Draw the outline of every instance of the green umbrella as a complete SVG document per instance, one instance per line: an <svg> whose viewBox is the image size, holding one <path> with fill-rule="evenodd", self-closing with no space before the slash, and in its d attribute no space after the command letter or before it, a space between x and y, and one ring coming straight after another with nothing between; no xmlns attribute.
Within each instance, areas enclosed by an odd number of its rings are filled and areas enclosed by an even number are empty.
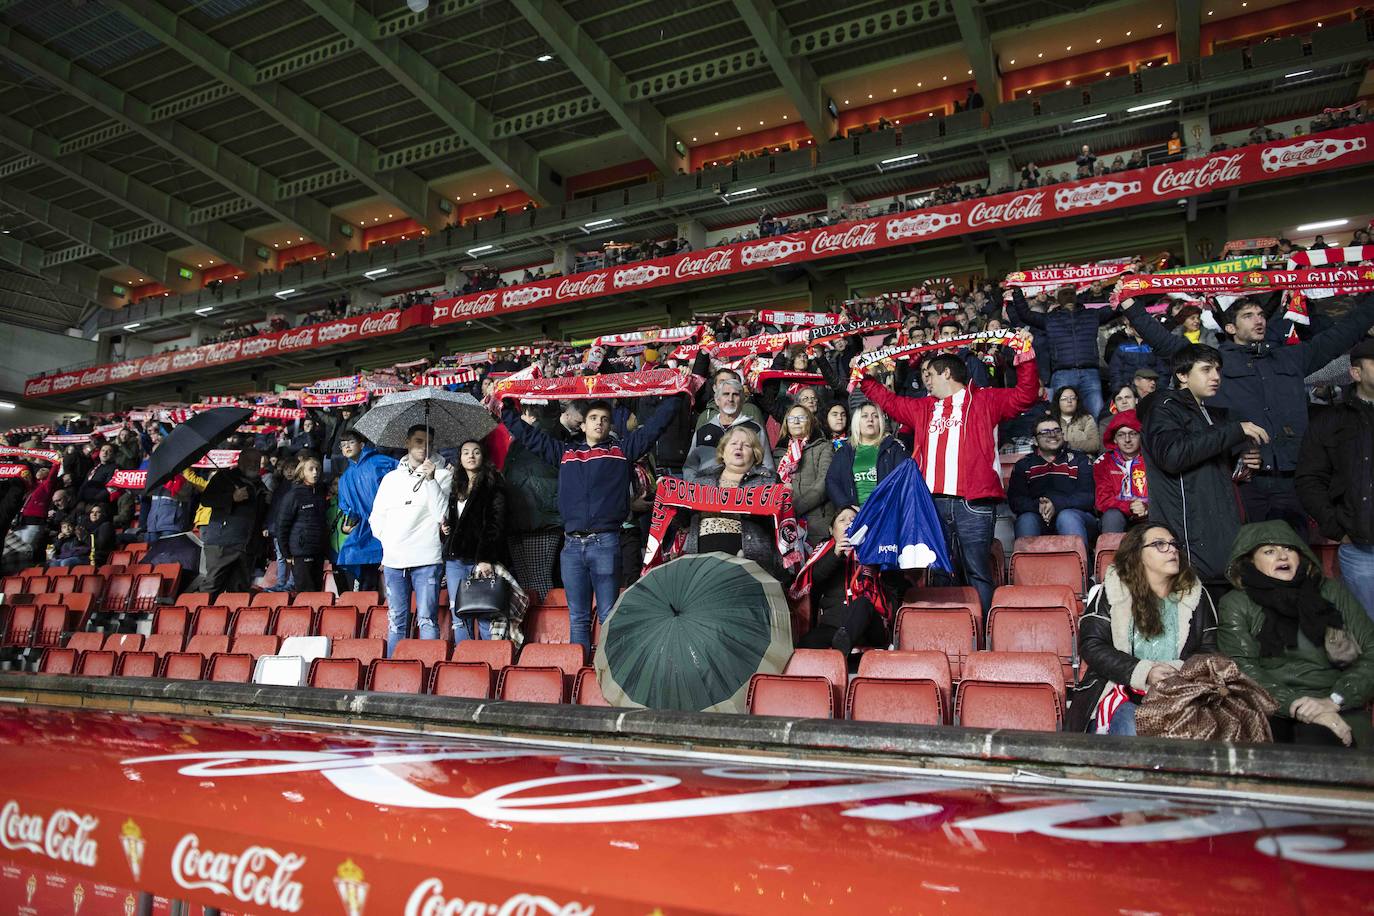
<svg viewBox="0 0 1374 916"><path fill-rule="evenodd" d="M790 612L782 586L753 561L718 552L683 557L651 571L623 593L605 624L595 656L597 678L607 701L614 706L717 712L745 712L748 681L756 672L781 673L792 653Z"/></svg>

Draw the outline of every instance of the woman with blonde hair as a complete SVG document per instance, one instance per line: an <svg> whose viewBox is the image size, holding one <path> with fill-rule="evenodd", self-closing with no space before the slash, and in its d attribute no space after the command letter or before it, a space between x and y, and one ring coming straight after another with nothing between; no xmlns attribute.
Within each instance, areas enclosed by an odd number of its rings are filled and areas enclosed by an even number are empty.
<svg viewBox="0 0 1374 916"><path fill-rule="evenodd" d="M786 580L786 572L778 549L772 521L768 517L727 513L715 514L697 512L692 516L683 549L684 554L720 552L753 560L780 581ZM763 446L756 432L750 426L740 425L727 430L716 446L717 463L698 482L724 488L762 486L778 483L776 474L763 465Z"/></svg>
<svg viewBox="0 0 1374 916"><path fill-rule="evenodd" d="M775 451L775 466L778 479L792 488L794 515L805 524L808 543L819 544L827 539L834 511L826 497L826 477L835 452L828 440L820 436L815 415L805 406L798 404L788 408L783 418L783 434Z"/></svg>
<svg viewBox="0 0 1374 916"><path fill-rule="evenodd" d="M868 402L858 407L851 416L849 438L835 451L826 480L826 491L833 506L861 506L880 482L907 457L907 450L896 438L888 434L886 417L876 404Z"/></svg>

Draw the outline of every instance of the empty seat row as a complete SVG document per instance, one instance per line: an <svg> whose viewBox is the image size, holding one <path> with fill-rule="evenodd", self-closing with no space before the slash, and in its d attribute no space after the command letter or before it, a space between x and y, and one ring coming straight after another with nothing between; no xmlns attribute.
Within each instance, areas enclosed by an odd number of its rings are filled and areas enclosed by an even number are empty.
<svg viewBox="0 0 1374 916"><path fill-rule="evenodd" d="M187 592L177 596L175 604L193 611L205 606L221 606L233 609L251 606L277 608L288 606L303 606L317 609L329 606L353 606L363 611L383 603L377 591L362 591L344 592L337 595L323 591L297 593L264 591L256 593L240 592L225 592L213 597L206 592Z"/></svg>

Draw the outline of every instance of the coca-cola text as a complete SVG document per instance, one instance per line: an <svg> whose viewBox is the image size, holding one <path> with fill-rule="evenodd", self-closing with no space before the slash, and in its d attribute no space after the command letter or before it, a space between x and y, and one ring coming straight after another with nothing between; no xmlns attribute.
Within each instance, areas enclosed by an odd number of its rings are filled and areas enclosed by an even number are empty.
<svg viewBox="0 0 1374 916"><path fill-rule="evenodd" d="M269 847L251 845L241 853L232 854L201 849L198 834L188 833L178 841L172 855L172 877L178 885L189 890L203 889L259 907L264 906L292 913L300 911L302 904L302 884L293 877L306 861L304 857L291 853L282 854Z"/></svg>

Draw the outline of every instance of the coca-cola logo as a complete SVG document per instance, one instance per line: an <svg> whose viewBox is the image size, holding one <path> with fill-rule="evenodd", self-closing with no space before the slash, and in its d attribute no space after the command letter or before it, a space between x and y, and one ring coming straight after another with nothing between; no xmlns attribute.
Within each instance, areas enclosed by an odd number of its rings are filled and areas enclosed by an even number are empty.
<svg viewBox="0 0 1374 916"><path fill-rule="evenodd" d="M117 381L127 379L136 376L139 370L139 364L136 362L124 362L113 365L110 370L110 375L111 379Z"/></svg>
<svg viewBox="0 0 1374 916"><path fill-rule="evenodd" d="M1086 183L1081 185L1062 188L1055 191L1055 206L1057 210L1062 211L1085 207L1094 207L1113 202L1126 195L1140 193L1141 183L1137 181L1128 182L1104 181Z"/></svg>
<svg viewBox="0 0 1374 916"><path fill-rule="evenodd" d="M397 311L393 311L379 315L365 317L359 328L359 333L363 335L392 333L399 330L401 313Z"/></svg>
<svg viewBox="0 0 1374 916"><path fill-rule="evenodd" d="M173 355L171 365L173 369L182 369L194 367L202 364L205 359L205 354L198 350L192 350L177 353Z"/></svg>
<svg viewBox="0 0 1374 916"><path fill-rule="evenodd" d="M304 328L297 331L283 334L277 341L277 349L282 350L293 350L312 346L315 341L314 328Z"/></svg>
<svg viewBox="0 0 1374 916"><path fill-rule="evenodd" d="M499 905L458 898L445 898L443 884L439 878L429 878L417 885L406 902L405 916L466 916L470 914L497 916L537 916L542 913L551 916L591 916L596 908L577 902L559 904L546 896L523 893L514 895Z"/></svg>
<svg viewBox="0 0 1374 916"><path fill-rule="evenodd" d="M613 284L615 288L622 288L648 284L670 275L671 269L666 266L647 265L616 270L613 274Z"/></svg>
<svg viewBox="0 0 1374 916"><path fill-rule="evenodd" d="M54 380L51 376L26 383L25 390L26 395L31 396L40 396L47 395L52 389Z"/></svg>
<svg viewBox="0 0 1374 916"><path fill-rule="evenodd" d="M968 220L969 229L991 224L1013 222L1041 218L1044 192L1037 192L1029 194L1018 194L1000 204L990 204L981 200L969 210Z"/></svg>
<svg viewBox="0 0 1374 916"><path fill-rule="evenodd" d="M241 348L239 340L233 342L212 346L206 350L206 363L211 364L218 364L232 361L238 358Z"/></svg>
<svg viewBox="0 0 1374 916"><path fill-rule="evenodd" d="M97 864L97 843L92 835L99 822L97 818L67 809L57 809L47 818L22 812L17 801L9 800L0 811L0 842L9 850L22 850L54 860L94 868Z"/></svg>
<svg viewBox="0 0 1374 916"><path fill-rule="evenodd" d="M743 246L740 250L741 264L748 266L781 260L806 249L806 243L801 241L792 241L780 239L759 244Z"/></svg>
<svg viewBox="0 0 1374 916"><path fill-rule="evenodd" d="M687 255L679 259L674 268L674 278L700 277L731 271L733 266L733 249L719 248L709 251L698 257Z"/></svg>
<svg viewBox="0 0 1374 916"><path fill-rule="evenodd" d="M553 288L546 286L529 286L504 290L501 295L501 304L503 308L510 308L521 307L535 304L553 295Z"/></svg>
<svg viewBox="0 0 1374 916"><path fill-rule="evenodd" d="M108 367L103 366L98 368L87 370L81 375L80 384L84 386L87 385L98 385L107 383L109 372Z"/></svg>
<svg viewBox="0 0 1374 916"><path fill-rule="evenodd" d="M885 231L888 240L894 240L911 237L919 237L938 232L949 226L958 225L961 220L961 213L924 213L909 217L903 217L891 220L886 224Z"/></svg>
<svg viewBox="0 0 1374 916"><path fill-rule="evenodd" d="M1362 136L1347 139L1317 138L1286 146L1269 148L1261 151L1261 165L1266 172L1274 172L1289 168L1305 167L1336 159L1346 154L1365 149L1366 141Z"/></svg>
<svg viewBox="0 0 1374 916"><path fill-rule="evenodd" d="M606 290L607 272L596 272L588 274L577 280L567 279L560 281L555 292L555 299L565 299L592 296L604 294Z"/></svg>
<svg viewBox="0 0 1374 916"><path fill-rule="evenodd" d="M164 355L159 357L144 360L140 366L139 371L140 376L149 376L168 372L171 366L171 357Z"/></svg>
<svg viewBox="0 0 1374 916"><path fill-rule="evenodd" d="M274 349L277 347L277 341L270 337L254 337L246 339L241 342L241 352L243 356L256 356Z"/></svg>
<svg viewBox="0 0 1374 916"><path fill-rule="evenodd" d="M852 224L841 231L832 233L822 229L813 236L810 247L813 254L833 253L856 250L870 247L875 244L878 224L874 222Z"/></svg>
<svg viewBox="0 0 1374 916"><path fill-rule="evenodd" d="M494 314L500 296L495 292L488 292L471 299L462 299L454 301L451 305L443 307L445 314L450 316L452 320L470 320L474 318ZM445 317L439 313L436 308L436 317Z"/></svg>
<svg viewBox="0 0 1374 916"><path fill-rule="evenodd" d="M201 850L198 834L190 833L183 836L177 843L172 855L172 877L178 885L189 890L203 889L259 907L264 906L287 912L299 912L302 905L302 884L292 878L305 862L305 858L292 853L282 854L269 847L251 846L238 854Z"/></svg>
<svg viewBox="0 0 1374 916"><path fill-rule="evenodd" d="M1178 168L1166 166L1154 177L1152 189L1156 195L1194 191L1240 180L1244 154L1235 154L1228 156L1215 156L1191 168Z"/></svg>
<svg viewBox="0 0 1374 916"><path fill-rule="evenodd" d="M345 339L353 335L356 326L353 321L344 321L321 325L316 328L317 339L321 343L330 343Z"/></svg>

